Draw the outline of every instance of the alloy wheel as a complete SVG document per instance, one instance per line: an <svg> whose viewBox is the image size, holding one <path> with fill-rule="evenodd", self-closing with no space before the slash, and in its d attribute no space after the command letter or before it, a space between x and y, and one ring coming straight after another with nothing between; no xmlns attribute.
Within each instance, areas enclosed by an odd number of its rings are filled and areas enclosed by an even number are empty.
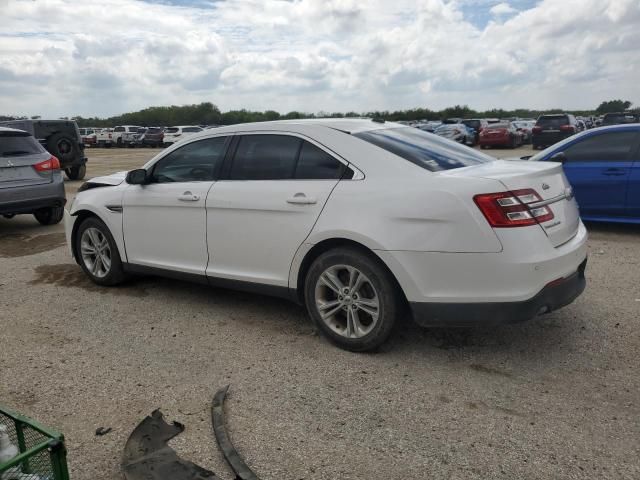
<svg viewBox="0 0 640 480"><path fill-rule="evenodd" d="M103 278L108 275L111 269L112 258L111 253L111 249L107 238L105 234L97 228L91 227L82 232L80 247L82 259L87 270L94 276L98 278Z"/></svg>
<svg viewBox="0 0 640 480"><path fill-rule="evenodd" d="M341 336L348 338L360 338L366 336L374 329L378 322L380 314L380 302L378 294L374 286L367 276L355 267L347 265L335 265L326 269L318 278L315 288L315 305L322 320L330 329Z"/></svg>

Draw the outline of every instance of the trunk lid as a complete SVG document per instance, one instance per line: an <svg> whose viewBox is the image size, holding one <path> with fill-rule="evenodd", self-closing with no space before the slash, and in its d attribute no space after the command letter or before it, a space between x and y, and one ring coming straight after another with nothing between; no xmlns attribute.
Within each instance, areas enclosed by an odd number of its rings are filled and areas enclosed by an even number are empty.
<svg viewBox="0 0 640 480"><path fill-rule="evenodd" d="M562 169L562 164L554 162L504 161L500 160L479 165L450 171L452 175L460 175L497 180L508 190L534 189L541 198L543 203L550 202L546 205L555 217L540 224L553 246L559 246L565 243L575 236L579 227L579 212L577 204L574 198L572 189Z"/></svg>
<svg viewBox="0 0 640 480"><path fill-rule="evenodd" d="M51 183L53 180L53 170L41 172L36 171L33 165L46 160L50 158L51 154L45 153L43 154L37 154L18 156L0 157L0 189L35 185Z"/></svg>

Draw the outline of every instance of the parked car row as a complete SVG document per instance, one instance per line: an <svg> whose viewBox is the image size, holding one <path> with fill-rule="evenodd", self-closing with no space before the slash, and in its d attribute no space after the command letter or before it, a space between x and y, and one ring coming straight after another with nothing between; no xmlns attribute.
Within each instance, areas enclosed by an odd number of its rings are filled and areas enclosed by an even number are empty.
<svg viewBox="0 0 640 480"><path fill-rule="evenodd" d="M120 125L113 128L84 128L80 129L83 144L87 147L97 146L98 147L109 148L113 146L118 147L151 147L156 148L169 146L176 142L196 133L203 131L204 127L193 125L184 125L168 127L146 127L131 125Z"/></svg>

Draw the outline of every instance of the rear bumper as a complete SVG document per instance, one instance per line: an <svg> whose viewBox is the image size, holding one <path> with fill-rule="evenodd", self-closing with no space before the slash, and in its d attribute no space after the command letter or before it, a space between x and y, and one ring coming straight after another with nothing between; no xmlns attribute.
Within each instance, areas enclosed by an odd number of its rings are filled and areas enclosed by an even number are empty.
<svg viewBox="0 0 640 480"><path fill-rule="evenodd" d="M37 210L43 208L60 207L64 206L66 202L64 186L61 174L52 183L39 185L11 188L0 190L0 214L17 214L32 213Z"/></svg>
<svg viewBox="0 0 640 480"><path fill-rule="evenodd" d="M584 272L586 267L586 258L574 273L548 285L532 298L524 301L514 302L456 303L434 303L410 302L410 307L415 321L422 326L451 327L491 326L503 324L516 323L529 320L539 315L553 311L572 303L585 289L586 283Z"/></svg>

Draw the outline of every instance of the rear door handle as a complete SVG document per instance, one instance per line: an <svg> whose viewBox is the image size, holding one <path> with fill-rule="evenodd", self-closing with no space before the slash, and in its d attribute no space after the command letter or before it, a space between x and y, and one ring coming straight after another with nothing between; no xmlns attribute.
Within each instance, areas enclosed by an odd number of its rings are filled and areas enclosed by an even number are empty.
<svg viewBox="0 0 640 480"><path fill-rule="evenodd" d="M188 191L187 191L178 197L178 200L188 202L193 202L197 201L201 198L197 195L192 194L192 192Z"/></svg>
<svg viewBox="0 0 640 480"><path fill-rule="evenodd" d="M300 192L293 195L295 196L287 198L287 203L294 204L303 204L301 205L316 204L317 200L313 197L306 197L305 193Z"/></svg>
<svg viewBox="0 0 640 480"><path fill-rule="evenodd" d="M610 169L606 169L603 173L604 175L613 176L621 176L626 174L625 170L624 170L620 168L608 168Z"/></svg>

